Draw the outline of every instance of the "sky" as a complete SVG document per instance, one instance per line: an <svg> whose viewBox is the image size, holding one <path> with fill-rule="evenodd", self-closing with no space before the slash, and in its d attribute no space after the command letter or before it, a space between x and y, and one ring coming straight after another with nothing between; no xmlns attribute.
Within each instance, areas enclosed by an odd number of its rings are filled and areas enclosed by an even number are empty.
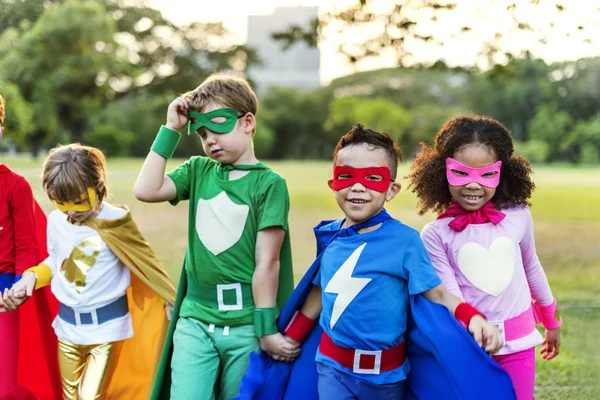
<svg viewBox="0 0 600 400"><path fill-rule="evenodd" d="M318 6L321 13L356 2L352 0L219 0L209 2L205 0L148 0L150 6L161 11L166 18L179 25L184 25L197 21L213 22L220 21L235 35L238 45L246 42L247 15L271 14L275 7L304 6ZM425 62L429 60L443 59L450 65L471 65L476 62L476 51L479 47L481 38L488 37L511 22L505 11L509 1L525 2L528 0L456 0L457 8L440 19L441 26L457 26L460 22L474 27L474 33L449 42L443 47L419 44L411 49L418 59ZM564 3L567 7L567 12L557 14L554 5L547 1L548 8L520 8L522 16L536 28L541 21L555 20L555 27L548 38L550 46L538 49L537 55L549 62L575 59L600 55L600 42L588 45L582 41L579 32L572 32L571 38L566 38L565 33L573 20L585 21L588 36L600 38L600 27L591 17L598 16L599 1L573 0ZM319 46L321 51L321 83L326 84L335 78L361 70L396 66L395 57L391 52L382 54L379 59L368 60L357 67L349 65L344 56L336 53L339 43L351 34L346 35L330 35L328 40L322 41ZM508 33L503 40L506 47L518 49L531 45L523 36L516 33ZM395 2L392 0L372 0L376 7L384 9ZM472 4L476 1L480 6L478 11Z"/></svg>

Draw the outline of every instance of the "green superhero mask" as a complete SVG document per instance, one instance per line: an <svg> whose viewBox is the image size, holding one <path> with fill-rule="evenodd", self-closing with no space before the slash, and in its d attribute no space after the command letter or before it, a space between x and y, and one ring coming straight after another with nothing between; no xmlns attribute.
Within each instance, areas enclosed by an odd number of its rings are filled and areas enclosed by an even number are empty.
<svg viewBox="0 0 600 400"><path fill-rule="evenodd" d="M239 118L246 114L238 115L237 111L231 108L221 108L205 113L190 110L188 113L189 118L188 127L188 135L192 134L202 127L206 127L213 132L220 134L225 134L231 132ZM223 122L215 122L212 120L218 117L226 118Z"/></svg>

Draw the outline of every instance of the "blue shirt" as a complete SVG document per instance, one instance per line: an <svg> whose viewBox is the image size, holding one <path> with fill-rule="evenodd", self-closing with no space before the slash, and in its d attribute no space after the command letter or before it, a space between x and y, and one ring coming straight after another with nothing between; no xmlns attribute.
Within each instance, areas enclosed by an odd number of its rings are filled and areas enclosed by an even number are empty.
<svg viewBox="0 0 600 400"><path fill-rule="evenodd" d="M322 258L320 270L314 283L321 286L323 309L319 324L336 345L346 348L365 350L383 350L393 347L402 341L406 330L408 307L408 296L418 294L437 286L441 283L433 268L418 231L395 219L385 221L379 229L367 233L337 238L328 246ZM356 377L377 384L393 383L405 379L410 368L408 362L395 370L382 372L378 375L357 374L318 352L315 361L325 363ZM341 221L331 223L339 225Z"/></svg>

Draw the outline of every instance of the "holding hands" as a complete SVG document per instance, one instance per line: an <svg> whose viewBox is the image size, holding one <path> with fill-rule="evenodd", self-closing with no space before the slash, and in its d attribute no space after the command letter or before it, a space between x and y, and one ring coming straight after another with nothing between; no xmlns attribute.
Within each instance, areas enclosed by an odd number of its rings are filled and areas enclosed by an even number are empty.
<svg viewBox="0 0 600 400"><path fill-rule="evenodd" d="M6 289L3 294L0 294L0 313L5 312L14 311L26 301L32 294L36 284L37 278L36 274L32 272L26 272L23 276L21 280L14 284L10 290Z"/></svg>
<svg viewBox="0 0 600 400"><path fill-rule="evenodd" d="M479 346L483 348L488 354L495 354L504 344L503 340L501 339L499 331L497 327L490 324L480 315L474 315L469 323L468 330L471 334Z"/></svg>
<svg viewBox="0 0 600 400"><path fill-rule="evenodd" d="M274 359L278 361L291 362L295 360L299 356L300 352L299 344L287 336L283 336L280 332L272 335L266 335L259 338L261 349Z"/></svg>

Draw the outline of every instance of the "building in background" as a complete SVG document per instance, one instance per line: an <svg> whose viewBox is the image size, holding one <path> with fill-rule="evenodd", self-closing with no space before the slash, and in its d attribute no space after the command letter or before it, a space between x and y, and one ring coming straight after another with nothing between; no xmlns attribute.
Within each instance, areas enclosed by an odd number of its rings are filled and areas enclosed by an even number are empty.
<svg viewBox="0 0 600 400"><path fill-rule="evenodd" d="M285 31L290 25L308 26L318 15L318 7L282 7L274 9L271 15L249 15L248 20L248 26L247 45L256 49L262 61L262 66L251 67L248 71L248 77L255 82L257 91L262 92L271 87L292 87L302 89L312 89L320 86L320 52L318 48L312 48L303 43L296 43L287 50L283 50L283 44L274 40L271 36L273 32Z"/></svg>

